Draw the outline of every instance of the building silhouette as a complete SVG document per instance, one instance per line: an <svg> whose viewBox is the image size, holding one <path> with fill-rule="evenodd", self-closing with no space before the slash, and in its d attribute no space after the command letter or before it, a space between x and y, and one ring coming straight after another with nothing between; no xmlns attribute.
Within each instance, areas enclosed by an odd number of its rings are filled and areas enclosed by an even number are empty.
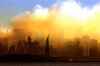
<svg viewBox="0 0 100 66"><path fill-rule="evenodd" d="M98 55L98 50L97 43L98 43L96 39L91 39L90 44L91 42L90 50L89 48L89 53L90 57L97 57Z"/></svg>
<svg viewBox="0 0 100 66"><path fill-rule="evenodd" d="M50 56L50 52L49 41L49 34L46 39L45 50L45 56L48 57Z"/></svg>
<svg viewBox="0 0 100 66"><path fill-rule="evenodd" d="M24 41L20 40L19 40L17 44L15 49L17 54L25 54L25 46Z"/></svg>
<svg viewBox="0 0 100 66"><path fill-rule="evenodd" d="M79 57L82 56L83 52L82 47L80 45L81 43L79 38L76 38L74 42L74 46L73 44L74 48L74 50L76 58L78 55Z"/></svg>
<svg viewBox="0 0 100 66"><path fill-rule="evenodd" d="M8 54L15 54L16 53L15 50L15 45L11 45L13 46L9 47Z"/></svg>

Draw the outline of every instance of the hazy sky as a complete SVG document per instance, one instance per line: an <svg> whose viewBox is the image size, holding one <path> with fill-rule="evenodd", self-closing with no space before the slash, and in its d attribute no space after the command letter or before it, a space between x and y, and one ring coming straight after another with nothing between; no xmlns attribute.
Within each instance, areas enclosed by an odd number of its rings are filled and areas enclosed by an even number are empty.
<svg viewBox="0 0 100 66"><path fill-rule="evenodd" d="M5 0L0 0L0 23L7 24L9 23L9 21L11 18L12 17L20 13L28 10L32 10L35 5L38 4L44 7L48 7L55 3L56 2L59 0ZM79 6L85 7L89 7L90 8L94 6L95 4L100 3L100 0L77 0L75 1L81 5ZM65 0L60 0L59 1L63 1Z"/></svg>

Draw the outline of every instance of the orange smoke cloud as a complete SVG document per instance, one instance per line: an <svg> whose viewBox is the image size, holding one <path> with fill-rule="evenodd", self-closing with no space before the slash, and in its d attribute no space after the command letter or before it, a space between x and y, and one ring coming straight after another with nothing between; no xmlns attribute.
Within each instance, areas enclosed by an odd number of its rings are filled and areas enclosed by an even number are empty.
<svg viewBox="0 0 100 66"><path fill-rule="evenodd" d="M100 5L97 5L91 9L87 8L88 7L83 8L73 0L74 1L70 0L72 1L66 1L62 3L61 4L61 5L54 4L53 6L49 8L45 8L39 5L36 5L36 6L33 11L26 11L23 15L15 16L12 20L12 25L14 32L18 35L20 35L20 37L26 35L33 35L31 36L36 37L42 35L46 37L49 33L53 39L54 36L54 40L58 38L64 39L68 38L66 39L71 39L76 37L80 37L84 35L88 35L96 38L100 38L99 37L95 35L100 33L99 27L100 29L99 24L100 24L99 22L100 20L98 18L100 17L99 12L100 14L100 8L98 6Z"/></svg>

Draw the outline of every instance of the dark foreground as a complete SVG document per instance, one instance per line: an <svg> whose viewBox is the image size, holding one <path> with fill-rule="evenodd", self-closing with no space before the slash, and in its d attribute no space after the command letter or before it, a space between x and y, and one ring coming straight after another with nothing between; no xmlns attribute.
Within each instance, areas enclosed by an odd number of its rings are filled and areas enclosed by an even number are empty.
<svg viewBox="0 0 100 66"><path fill-rule="evenodd" d="M67 57L53 57L39 56L25 55L18 55L15 54L11 55L1 55L0 58L0 62L41 62L39 63L43 62L41 63L46 62L65 62L69 63L69 62L71 63L76 62L74 63L83 62L100 62L100 58L93 57L89 58L91 57L72 57L74 58L70 57L71 58Z"/></svg>
<svg viewBox="0 0 100 66"><path fill-rule="evenodd" d="M93 63L90 62L88 63L0 63L0 66L100 66L100 63L96 62L91 62Z"/></svg>

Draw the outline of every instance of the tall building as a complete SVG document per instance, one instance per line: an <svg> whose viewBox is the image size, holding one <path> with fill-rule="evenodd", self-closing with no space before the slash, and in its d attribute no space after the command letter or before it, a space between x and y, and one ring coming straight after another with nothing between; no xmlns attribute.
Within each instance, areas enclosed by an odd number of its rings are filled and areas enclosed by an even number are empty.
<svg viewBox="0 0 100 66"><path fill-rule="evenodd" d="M45 49L45 53L46 57L49 57L50 56L50 52L49 41L49 34L46 40Z"/></svg>
<svg viewBox="0 0 100 66"><path fill-rule="evenodd" d="M82 56L86 56L85 57L89 56L89 52L90 42L90 37L88 36L83 36L80 41L80 44L83 50Z"/></svg>
<svg viewBox="0 0 100 66"><path fill-rule="evenodd" d="M96 39L92 39L90 40L90 44L89 55L90 57L94 57L98 56L98 50L97 43L98 43Z"/></svg>

